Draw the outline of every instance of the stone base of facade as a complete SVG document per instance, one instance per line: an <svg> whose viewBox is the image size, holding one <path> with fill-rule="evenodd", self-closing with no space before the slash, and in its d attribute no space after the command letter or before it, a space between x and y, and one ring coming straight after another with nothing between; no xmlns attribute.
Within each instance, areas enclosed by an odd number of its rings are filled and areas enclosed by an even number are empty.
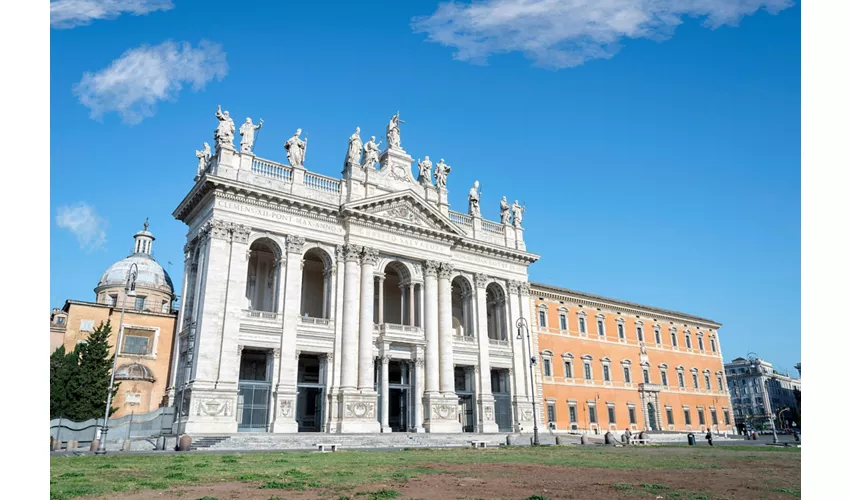
<svg viewBox="0 0 850 500"><path fill-rule="evenodd" d="M456 395L452 394L426 394L423 399L424 411L424 427L427 432L432 433L462 433L462 426L458 418L458 399Z"/></svg>
<svg viewBox="0 0 850 500"><path fill-rule="evenodd" d="M270 426L269 431L273 433L294 433L298 432L298 422L295 420L296 400L297 393L281 391L275 395L273 411L274 420Z"/></svg>
<svg viewBox="0 0 850 500"><path fill-rule="evenodd" d="M475 431L479 433L495 433L499 432L498 425L495 420L495 399L491 396L481 395L477 402L478 408L476 426Z"/></svg>
<svg viewBox="0 0 850 500"><path fill-rule="evenodd" d="M185 418L185 424L180 426L185 434L205 434L220 433L225 434L237 432L236 408L237 404L237 391L219 390L200 390L192 387L189 394L189 411Z"/></svg>
<svg viewBox="0 0 850 500"><path fill-rule="evenodd" d="M377 418L377 393L373 391L368 391L346 392L344 391L339 394L339 417L337 425L337 432L342 433L381 433L381 425Z"/></svg>
<svg viewBox="0 0 850 500"><path fill-rule="evenodd" d="M516 400L514 402L516 415L515 422L515 430L529 431L533 429L534 423L534 406L530 401ZM538 403L538 428L540 428L540 423L541 418L539 414L540 406Z"/></svg>

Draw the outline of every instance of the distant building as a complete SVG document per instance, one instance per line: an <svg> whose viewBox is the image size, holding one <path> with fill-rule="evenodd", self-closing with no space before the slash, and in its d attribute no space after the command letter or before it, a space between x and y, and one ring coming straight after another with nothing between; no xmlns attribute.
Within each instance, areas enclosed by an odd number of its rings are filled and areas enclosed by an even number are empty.
<svg viewBox="0 0 850 500"><path fill-rule="evenodd" d="M797 426L800 414L799 395L801 391L801 380L776 371L771 363L761 360L751 360L739 357L724 365L729 386L734 416L740 430L746 427L761 429L769 429L768 410L763 389L767 390L769 401L769 408L774 417L787 407L788 411L782 412L781 422L777 421L777 428L791 426L793 421Z"/></svg>
<svg viewBox="0 0 850 500"><path fill-rule="evenodd" d="M172 282L166 271L151 256L151 245L154 239L145 222L145 229L136 234L133 254L115 263L103 274L95 289L96 302L67 300L61 309L53 309L51 316L51 351L63 344L69 353L79 344L85 342L89 334L102 322L111 320L112 332L109 343L114 347L118 338L122 304L126 307L124 318L124 336L119 353L115 379L120 385L111 405L118 408L114 416L118 417L131 413L147 413L162 406L168 379L177 313L172 306L174 299ZM125 297L125 286L129 271L134 263L138 269L134 295Z"/></svg>
<svg viewBox="0 0 850 500"><path fill-rule="evenodd" d="M801 364L799 361L795 366L795 369L799 372L797 373L801 375Z"/></svg>

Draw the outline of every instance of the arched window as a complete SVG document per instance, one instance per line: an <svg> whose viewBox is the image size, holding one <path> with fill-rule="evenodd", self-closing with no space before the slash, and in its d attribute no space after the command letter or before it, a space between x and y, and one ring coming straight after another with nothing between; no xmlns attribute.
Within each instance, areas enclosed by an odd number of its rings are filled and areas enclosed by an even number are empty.
<svg viewBox="0 0 850 500"><path fill-rule="evenodd" d="M471 283L464 276L456 276L452 281L452 308L453 324L456 325L455 330L455 335L461 337L474 337L475 331L473 317L473 291ZM414 292L406 292L412 307L415 307Z"/></svg>
<svg viewBox="0 0 850 500"><path fill-rule="evenodd" d="M487 313L487 324L488 338L496 340L507 340L506 303L504 290L498 283L492 282L486 287Z"/></svg>
<svg viewBox="0 0 850 500"><path fill-rule="evenodd" d="M332 259L327 252L319 248L311 248L304 255L302 270L301 317L329 319L331 315L330 307L331 297L331 286L333 275Z"/></svg>
<svg viewBox="0 0 850 500"><path fill-rule="evenodd" d="M254 311L277 312L281 272L281 250L275 242L267 238L260 238L252 243L249 253L248 273L246 287L246 295L249 309Z"/></svg>

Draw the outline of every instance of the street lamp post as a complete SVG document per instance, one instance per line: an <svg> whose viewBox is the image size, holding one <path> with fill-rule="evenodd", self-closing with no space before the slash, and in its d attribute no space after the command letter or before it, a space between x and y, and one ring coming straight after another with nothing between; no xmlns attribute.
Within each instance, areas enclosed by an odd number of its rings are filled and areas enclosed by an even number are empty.
<svg viewBox="0 0 850 500"><path fill-rule="evenodd" d="M123 323L126 306L126 301L128 296L136 297L135 286L138 273L138 267L136 263L133 263L128 271L125 286L125 292L122 303L121 315L120 316L118 337L113 356L113 367L112 367L105 411L104 422L101 431L100 439L98 443L98 447L95 453L99 455L106 454L106 438L108 429L107 425L111 407L111 401L114 389L114 381L117 364L117 359L123 337L124 324Z"/></svg>
<svg viewBox="0 0 850 500"><path fill-rule="evenodd" d="M768 417L771 427L773 439L773 443L777 445L778 441L775 425L770 403L770 397L760 368L761 362L756 353L752 352L748 354L748 356L751 366L756 369L762 393L764 404L765 413Z"/></svg>
<svg viewBox="0 0 850 500"><path fill-rule="evenodd" d="M532 395L533 425L533 446L539 446L539 438L537 420L536 398L535 394L536 390L536 381L534 369L537 359L534 355L531 340L531 336L527 321L521 317L516 321L517 333L517 339L522 340L524 332L528 341L530 360L530 364L532 380Z"/></svg>

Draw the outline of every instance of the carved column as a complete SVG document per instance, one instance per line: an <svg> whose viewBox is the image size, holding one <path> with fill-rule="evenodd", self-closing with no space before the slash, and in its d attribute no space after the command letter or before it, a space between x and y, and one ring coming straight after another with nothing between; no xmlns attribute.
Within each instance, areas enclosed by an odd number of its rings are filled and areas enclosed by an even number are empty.
<svg viewBox="0 0 850 500"><path fill-rule="evenodd" d="M374 325L373 320L374 314L373 310L374 302L374 269L378 256L378 250L371 248L364 248L361 263L360 317L359 357L358 368L358 390L374 391L373 342Z"/></svg>
<svg viewBox="0 0 850 500"><path fill-rule="evenodd" d="M438 295L437 274L439 263L432 261L426 261L424 265L424 286L425 290L424 307L424 325L426 346L425 353L426 364L425 369L425 393L439 393L439 360Z"/></svg>
<svg viewBox="0 0 850 500"><path fill-rule="evenodd" d="M410 326L414 326L415 299L414 288L414 282L409 282L407 290L407 296L406 301L408 309L408 316L406 324Z"/></svg>
<svg viewBox="0 0 850 500"><path fill-rule="evenodd" d="M424 385L425 377L424 373L425 363L424 354L421 348L417 347L414 360L415 372L415 387L414 410L414 424L416 432L424 432L423 421L423 400L425 389Z"/></svg>
<svg viewBox="0 0 850 500"><path fill-rule="evenodd" d="M498 426L495 420L495 400L492 394L490 361L489 356L489 344L487 310L487 299L486 288L489 282L489 277L483 274L476 273L474 277L475 287L475 301L474 305L475 315L473 323L476 327L476 339L478 343L478 369L476 373L479 387L478 398L478 419L480 431L485 433L498 432Z"/></svg>
<svg viewBox="0 0 850 500"><path fill-rule="evenodd" d="M389 384L388 367L390 359L390 356L386 355L381 356L381 422L382 432L386 433L391 432L389 424Z"/></svg>
<svg viewBox="0 0 850 500"><path fill-rule="evenodd" d="M358 317L360 306L360 255L363 249L356 245L349 244L343 248L344 270L344 281L342 327L341 390L355 390L357 386L358 343L359 321Z"/></svg>
<svg viewBox="0 0 850 500"><path fill-rule="evenodd" d="M376 276L377 283L378 287L378 309L377 324L384 324L384 286L385 274L381 273Z"/></svg>
<svg viewBox="0 0 850 500"><path fill-rule="evenodd" d="M295 419L295 411L297 388L297 355L296 348L297 330L301 308L302 274L303 248L305 240L302 236L290 235L286 239L286 256L282 314L283 318L283 327L280 347L282 360L279 372L276 391L277 395L276 408L279 412L272 426L272 433L284 433L297 432L297 423ZM294 363L286 362L287 359L294 360Z"/></svg>
<svg viewBox="0 0 850 500"><path fill-rule="evenodd" d="M399 324L403 325L407 323L405 323L405 312L407 303L409 299L406 292L406 284L400 282L398 286L400 291L400 309Z"/></svg>
<svg viewBox="0 0 850 500"><path fill-rule="evenodd" d="M440 392L445 396L454 396L454 375L452 326L451 279L453 268L450 263L441 263L438 273L438 288L439 340Z"/></svg>
<svg viewBox="0 0 850 500"><path fill-rule="evenodd" d="M171 374L168 384L167 394L170 407L175 405L175 396L177 388L179 359L180 335L184 329L184 319L186 312L186 305L187 299L191 291L188 288L189 276L192 271L192 255L194 248L194 244L190 242L184 245L184 273L182 287L181 289L183 296L180 301L180 306L178 314L177 325L174 333L175 337L173 340L171 364L170 372Z"/></svg>

